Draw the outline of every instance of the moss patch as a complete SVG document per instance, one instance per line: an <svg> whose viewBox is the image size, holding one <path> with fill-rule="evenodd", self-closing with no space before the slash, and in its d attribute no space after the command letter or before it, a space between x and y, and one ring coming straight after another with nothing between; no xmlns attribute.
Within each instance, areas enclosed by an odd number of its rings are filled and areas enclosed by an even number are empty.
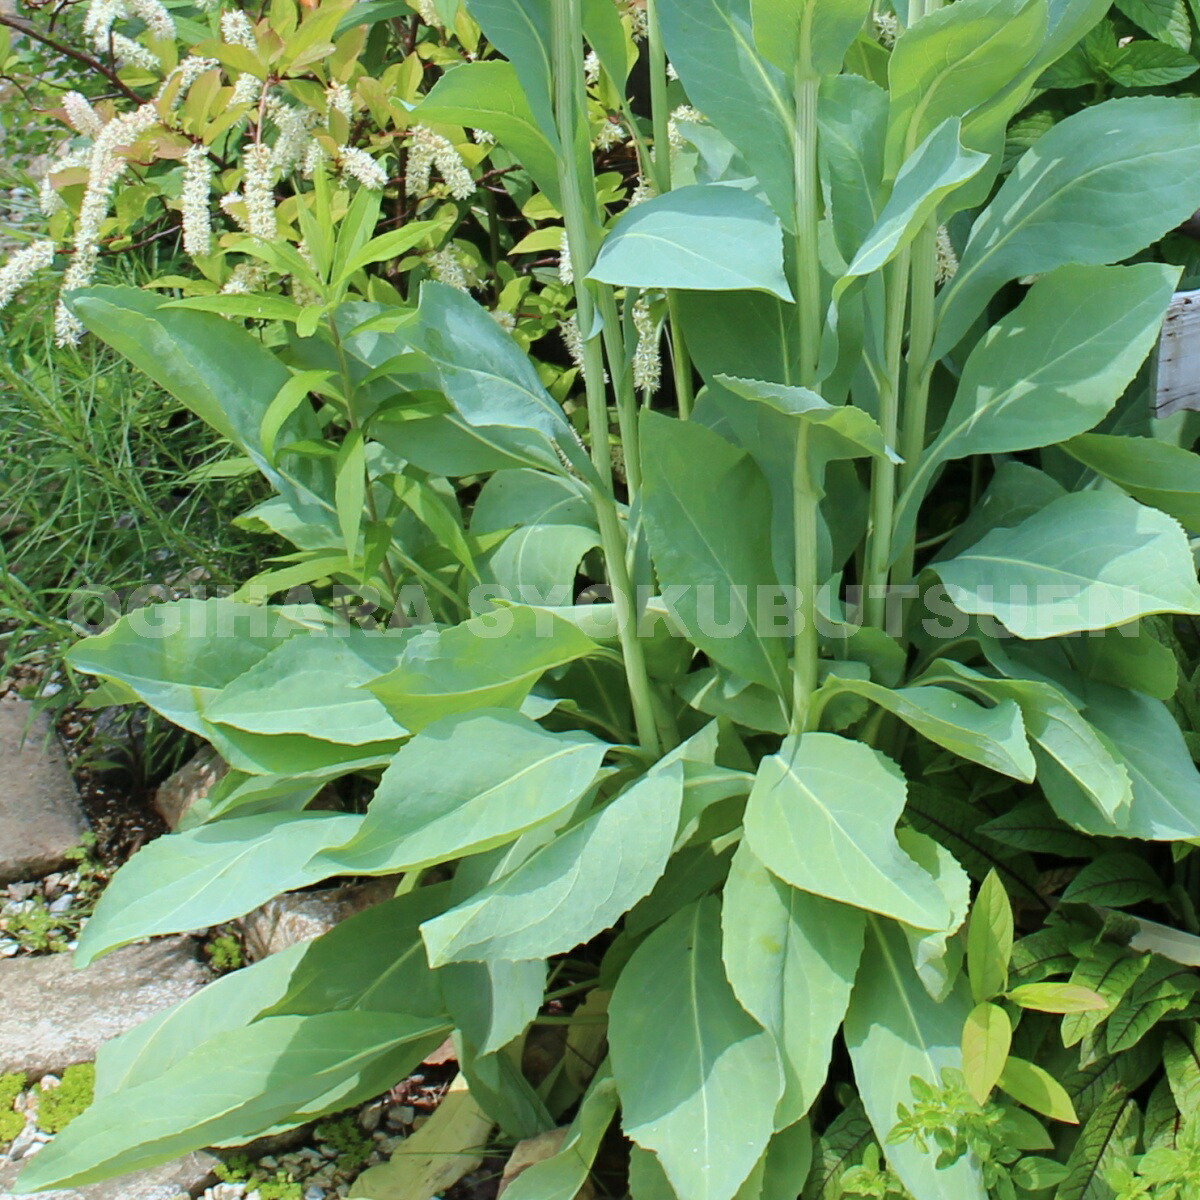
<svg viewBox="0 0 1200 1200"><path fill-rule="evenodd" d="M37 1126L44 1132L57 1135L92 1103L94 1093L95 1071L94 1064L87 1063L67 1068L58 1087L49 1089L38 1088Z"/></svg>

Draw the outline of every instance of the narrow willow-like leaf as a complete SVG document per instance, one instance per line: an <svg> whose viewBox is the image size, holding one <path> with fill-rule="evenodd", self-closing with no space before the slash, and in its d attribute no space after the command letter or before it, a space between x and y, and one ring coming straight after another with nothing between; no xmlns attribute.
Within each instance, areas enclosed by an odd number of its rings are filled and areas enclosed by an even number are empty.
<svg viewBox="0 0 1200 1200"><path fill-rule="evenodd" d="M817 733L787 739L778 754L763 758L745 813L746 839L757 857L775 874L793 886L862 909L894 917L922 930L943 930L950 925L949 907L934 881L897 843L894 829L905 806L906 783L898 768L887 758L862 743L831 734Z"/></svg>
<svg viewBox="0 0 1200 1200"><path fill-rule="evenodd" d="M740 1003L773 1036L780 1051L786 1084L775 1118L777 1127L788 1127L809 1111L827 1076L833 1039L845 1013L862 950L866 919L860 911L797 890L771 874L744 842L736 853L724 893L723 920L723 956L727 974Z"/></svg>
<svg viewBox="0 0 1200 1200"><path fill-rule="evenodd" d="M774 1131L774 1116L784 1081L772 1038L744 1012L726 978L721 958L720 903L711 896L680 911L641 944L621 974L610 1007L609 1043L614 1074L621 1098L625 1133L639 1146L656 1153L676 1193L697 1200L731 1200L762 1155Z"/></svg>

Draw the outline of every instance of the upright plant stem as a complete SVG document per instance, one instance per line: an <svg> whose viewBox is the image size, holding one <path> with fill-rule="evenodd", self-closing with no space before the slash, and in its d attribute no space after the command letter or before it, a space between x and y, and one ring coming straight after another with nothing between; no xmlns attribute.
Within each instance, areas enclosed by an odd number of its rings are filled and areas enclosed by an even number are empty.
<svg viewBox="0 0 1200 1200"><path fill-rule="evenodd" d="M811 729L812 701L818 685L819 640L816 619L816 597L819 584L817 576L817 531L820 494L812 468L809 424L800 421L796 444L793 485L793 513L796 565L795 578L798 599L797 626L794 643L792 733L799 734Z"/></svg>
<svg viewBox="0 0 1200 1200"><path fill-rule="evenodd" d="M647 0L646 6L648 33L648 46L654 150L652 164L655 189L662 196L672 188L670 136L670 108L668 96L667 61L657 14L657 0ZM669 339L679 414L682 419L689 419L694 403L692 365L680 323L676 296L667 291Z"/></svg>
<svg viewBox="0 0 1200 1200"><path fill-rule="evenodd" d="M865 589L865 616L868 624L884 628L887 610L886 588L892 554L892 532L896 495L896 466L889 460L876 458L872 466L870 520L863 581ZM887 268L884 371L880 397L880 423L887 445L896 445L899 424L900 380L911 254L904 250Z"/></svg>
<svg viewBox="0 0 1200 1200"><path fill-rule="evenodd" d="M819 80L798 69L795 88L797 116L794 155L796 206L795 290L800 326L800 359L796 370L801 384L810 388L816 385L821 337L821 302L818 245L819 214L817 152L817 105ZM810 460L809 429L802 420L797 435L793 473L794 580L796 591L796 630L794 639L792 733L799 734L808 728L812 697L817 687L819 643L816 621L816 598L818 586L817 533L819 495Z"/></svg>
<svg viewBox="0 0 1200 1200"><path fill-rule="evenodd" d="M637 627L636 601L628 568L626 538L619 519L613 494L603 342L594 332L596 311L593 293L586 279L594 255L593 220L589 220L577 152L579 123L583 112L582 26L580 0L556 0L552 7L554 103L560 146L558 167L569 253L574 273L577 313L584 346L584 377L593 462L601 485L592 489L602 548L614 596L619 638L639 744L654 757L661 752L652 691ZM621 337L614 301L604 316L612 338ZM624 368L623 360L614 364L614 375ZM636 439L636 428L629 435Z"/></svg>
<svg viewBox="0 0 1200 1200"><path fill-rule="evenodd" d="M933 366L931 355L935 331L935 300L937 269L937 220L934 216L916 238L912 252L911 281L911 311L907 371L899 452L904 461L898 471L901 492L911 484L919 469L926 440L930 384ZM913 576L915 553L915 531L898 554L893 576L896 583L907 583Z"/></svg>

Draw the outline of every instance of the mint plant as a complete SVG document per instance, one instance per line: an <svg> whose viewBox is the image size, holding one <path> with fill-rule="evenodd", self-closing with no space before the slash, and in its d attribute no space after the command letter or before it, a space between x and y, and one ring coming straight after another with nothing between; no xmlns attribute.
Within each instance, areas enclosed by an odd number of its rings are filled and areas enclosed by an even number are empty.
<svg viewBox="0 0 1200 1200"><path fill-rule="evenodd" d="M343 192L319 169L294 206L309 256L252 231L236 247L300 282L303 298L274 304L93 287L69 296L70 313L221 431L272 484L276 496L247 517L291 540L297 554L235 599L192 600L135 611L73 651L73 665L211 742L233 769L185 830L147 846L117 875L79 941L82 963L143 937L223 923L285 891L343 875L404 876L396 898L306 945L234 973L100 1055L96 1104L25 1169L24 1188L72 1187L343 1109L387 1089L451 1034L474 1101L513 1139L571 1122L563 1153L513 1186L527 1200L577 1193L619 1108L634 1200L794 1196L804 1189L836 1084L852 1081L885 1162L858 1153L847 1187L923 1200L981 1200L1070 1185L1108 1107L1078 1108L1054 1076L1068 1061L1036 1034L1074 1017L1073 1068L1136 1047L1159 1016L1187 1014L1193 991L1171 958L1148 959L1095 933L1067 984L1022 978L1008 891L1046 907L1029 854L977 851L982 825L1016 838L1022 806L1035 805L1057 840L1100 860L1091 838L1184 843L1200 837L1200 777L1170 710L1176 660L1143 617L1200 612L1190 541L1200 483L1187 450L1150 440L1143 374L1180 272L1141 253L1198 207L1200 101L1148 96L1111 100L1055 124L1000 181L1008 123L1106 10L1094 0L962 0L898 14L894 45L882 44L864 0L649 0L644 13L652 113L642 122L627 101L635 21L605 0L471 0L467 9L497 54L447 69L412 114L441 137L480 129L533 180L541 212L561 218L580 372L557 397L523 344L462 288L428 280L414 297L380 296L363 273L433 233L416 222L377 236L378 191ZM997 1153L986 1105L997 1083L1014 1102L1084 1131L1045 1164ZM636 133L641 183L634 205L596 174L591 127L597 102ZM375 599L380 616L270 599L333 575ZM325 783L354 773L376 784L366 813L304 811ZM561 1059L536 1075L522 1055L531 1028L566 1021ZM926 1137L930 1107L948 1078L962 1119L948 1146ZM1139 1008L1113 1026L1122 998L1089 964L1121 957ZM644 366L665 335L673 373L653 395ZM1169 485L1146 487L1149 462L1175 463ZM239 326L246 317L277 322L264 337Z"/></svg>

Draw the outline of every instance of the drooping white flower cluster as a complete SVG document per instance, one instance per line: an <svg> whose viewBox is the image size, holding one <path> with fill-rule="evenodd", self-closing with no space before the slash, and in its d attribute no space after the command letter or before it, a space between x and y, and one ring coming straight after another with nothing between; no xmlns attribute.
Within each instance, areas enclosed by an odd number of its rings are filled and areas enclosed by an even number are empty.
<svg viewBox="0 0 1200 1200"><path fill-rule="evenodd" d="M416 125L411 130L406 178L406 192L409 196L418 197L426 195L430 190L432 169L436 166L454 199L463 200L470 198L475 192L475 184L470 172L458 151L448 140L425 125Z"/></svg>
<svg viewBox="0 0 1200 1200"><path fill-rule="evenodd" d="M174 103L178 104L186 95L188 91L201 75L220 66L219 62L214 58L192 55L188 55L183 59L164 83L164 87L177 75L179 80L179 85L175 95Z"/></svg>
<svg viewBox="0 0 1200 1200"><path fill-rule="evenodd" d="M340 113L348 119L352 119L354 107L352 94L346 84L340 81L334 81L326 88L326 100L331 112L335 111Z"/></svg>
<svg viewBox="0 0 1200 1200"><path fill-rule="evenodd" d="M371 155L361 148L344 145L337 150L342 174L351 178L370 190L379 190L386 186L388 179L387 173Z"/></svg>
<svg viewBox="0 0 1200 1200"><path fill-rule="evenodd" d="M584 345L582 333L575 317L571 316L560 321L559 330L563 343L574 366L583 374L585 368Z"/></svg>
<svg viewBox="0 0 1200 1200"><path fill-rule="evenodd" d="M598 83L600 77L601 67L601 63L599 57L594 50L588 52L584 61L584 69L586 82L590 85L594 85Z"/></svg>
<svg viewBox="0 0 1200 1200"><path fill-rule="evenodd" d="M635 207L655 197L658 193L652 182L639 176L627 203L629 208Z"/></svg>
<svg viewBox="0 0 1200 1200"><path fill-rule="evenodd" d="M204 256L210 253L212 236L210 201L213 171L205 146L196 144L187 151L184 158L184 175L181 198L183 247L185 251L192 256Z"/></svg>
<svg viewBox="0 0 1200 1200"><path fill-rule="evenodd" d="M624 0L623 7L625 14L630 18L632 35L635 41L644 40L648 35L648 17L644 3L639 3L635 0Z"/></svg>
<svg viewBox="0 0 1200 1200"><path fill-rule="evenodd" d="M625 131L619 120L609 117L603 123L600 131L595 140L595 145L597 149L603 152L625 141Z"/></svg>
<svg viewBox="0 0 1200 1200"><path fill-rule="evenodd" d="M264 111L279 133L272 148L272 166L281 175L286 175L302 164L312 139L311 131L318 117L311 109L290 105L274 94L267 98Z"/></svg>
<svg viewBox="0 0 1200 1200"><path fill-rule="evenodd" d="M899 23L897 17L892 13L876 11L873 15L873 21L878 41L885 47L890 48L894 46L899 35Z"/></svg>
<svg viewBox="0 0 1200 1200"><path fill-rule="evenodd" d="M50 241L38 241L15 252L0 269L0 309L3 309L36 272L50 265L55 255L55 244Z"/></svg>
<svg viewBox="0 0 1200 1200"><path fill-rule="evenodd" d="M668 125L668 134L671 150L676 151L682 150L687 143L680 124L699 124L705 121L704 115L690 105L681 105L671 113Z"/></svg>
<svg viewBox="0 0 1200 1200"><path fill-rule="evenodd" d="M230 295L254 293L258 289L267 277L266 269L260 262L240 262L234 269L229 278L221 289L221 294Z"/></svg>
<svg viewBox="0 0 1200 1200"><path fill-rule="evenodd" d="M950 281L957 273L959 266L959 262L947 228L943 225L938 227L936 242L936 255L937 259L936 280L939 285Z"/></svg>
<svg viewBox="0 0 1200 1200"><path fill-rule="evenodd" d="M661 386L662 366L660 347L661 335L659 325L652 313L649 300L643 293L634 304L632 314L633 323L638 336L632 365L634 388L640 392L656 393Z"/></svg>
<svg viewBox="0 0 1200 1200"><path fill-rule="evenodd" d="M69 125L79 133L93 138L99 135L104 125L104 121L95 111L88 100L78 91L69 91L61 98Z"/></svg>
<svg viewBox="0 0 1200 1200"><path fill-rule="evenodd" d="M94 140L88 159L88 180L74 232L74 254L63 279L63 292L87 286L92 280L98 260L100 231L109 211L114 186L129 164L121 151L157 122L158 112L154 104L145 104L133 112L115 117L107 123ZM55 318L56 339L59 345L73 344L83 332L82 326L60 299Z"/></svg>
<svg viewBox="0 0 1200 1200"><path fill-rule="evenodd" d="M481 129L472 129L471 134L476 144L492 146L496 144L496 139L494 135L488 131Z"/></svg>
<svg viewBox="0 0 1200 1200"><path fill-rule="evenodd" d="M255 76L247 72L240 75L235 82L231 99L233 105L256 103L260 97L264 84Z"/></svg>
<svg viewBox="0 0 1200 1200"><path fill-rule="evenodd" d="M415 8L422 21L426 24L434 28L442 29L444 26L436 7L435 0L415 0Z"/></svg>
<svg viewBox="0 0 1200 1200"><path fill-rule="evenodd" d="M432 276L437 281L463 292L469 291L469 279L461 256L453 245L448 245L428 256L428 260Z"/></svg>
<svg viewBox="0 0 1200 1200"><path fill-rule="evenodd" d="M244 148L242 161L244 170L243 193L247 216L247 233L266 240L273 240L277 233L277 223L274 190L274 173L271 148L261 143L252 143Z"/></svg>
<svg viewBox="0 0 1200 1200"><path fill-rule="evenodd" d="M157 56L139 42L113 29L117 21L129 19L140 20L150 35L161 40L170 40L176 36L175 21L160 0L91 0L84 18L82 33L99 55L106 55L111 51L121 66L136 66L153 71L158 70L161 65Z"/></svg>
<svg viewBox="0 0 1200 1200"><path fill-rule="evenodd" d="M516 318L514 314L506 310L500 309L491 310L489 314L498 326L510 334L515 332L517 325Z"/></svg>
<svg viewBox="0 0 1200 1200"><path fill-rule="evenodd" d="M176 32L174 19L160 0L126 0L129 15L140 19L154 37L160 39L174 39Z"/></svg>
<svg viewBox="0 0 1200 1200"><path fill-rule="evenodd" d="M575 278L567 231L564 227L561 233L560 252L558 270L560 282L565 286L573 286Z"/></svg>
<svg viewBox="0 0 1200 1200"><path fill-rule="evenodd" d="M228 9L221 12L220 27L222 39L228 44L239 45L252 50L256 48L254 28L251 22L244 12L238 9Z"/></svg>

